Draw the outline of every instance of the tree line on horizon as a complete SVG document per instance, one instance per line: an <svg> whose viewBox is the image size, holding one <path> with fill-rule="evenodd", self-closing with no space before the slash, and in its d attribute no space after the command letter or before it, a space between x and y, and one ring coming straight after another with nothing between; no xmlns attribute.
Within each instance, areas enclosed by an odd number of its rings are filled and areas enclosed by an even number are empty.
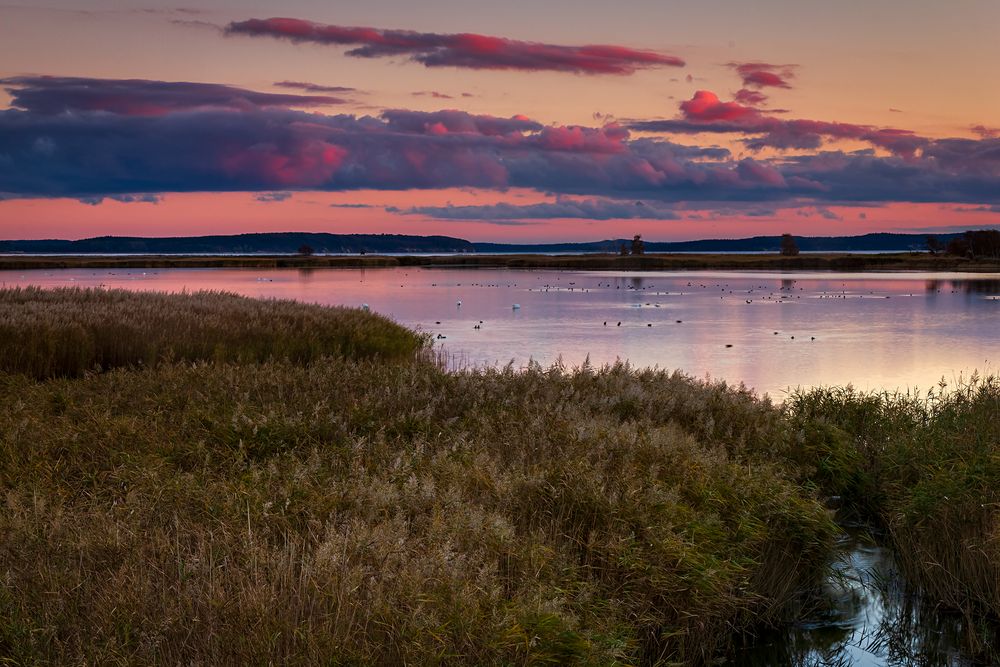
<svg viewBox="0 0 1000 667"><path fill-rule="evenodd" d="M968 230L960 236L951 238L947 243L942 242L937 236L928 236L926 242L927 250L932 254L944 253L950 255L978 259L985 258L1000 259L1000 230Z"/></svg>

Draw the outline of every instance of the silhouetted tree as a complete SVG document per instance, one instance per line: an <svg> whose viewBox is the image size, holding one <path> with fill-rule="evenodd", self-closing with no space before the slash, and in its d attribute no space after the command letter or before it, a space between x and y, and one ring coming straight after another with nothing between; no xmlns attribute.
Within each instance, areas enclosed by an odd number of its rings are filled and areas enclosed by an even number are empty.
<svg viewBox="0 0 1000 667"><path fill-rule="evenodd" d="M1000 230L980 230L974 231L966 232L966 236L970 239L970 247L974 257L990 258L995 259L1000 258Z"/></svg>
<svg viewBox="0 0 1000 667"><path fill-rule="evenodd" d="M628 248L625 243L622 243L620 247L619 254L622 256L628 256L629 252Z"/></svg>
<svg viewBox="0 0 1000 667"><path fill-rule="evenodd" d="M641 235L636 234L631 243L631 255L644 255L644 244L641 238Z"/></svg>
<svg viewBox="0 0 1000 667"><path fill-rule="evenodd" d="M951 255L974 258L1000 258L1000 230L978 230L974 231L966 231L962 236L953 238L948 244L946 252Z"/></svg>
<svg viewBox="0 0 1000 667"><path fill-rule="evenodd" d="M302 256L310 256L314 254L314 249L307 244L302 244L298 249L298 254Z"/></svg>
<svg viewBox="0 0 1000 667"><path fill-rule="evenodd" d="M927 250L933 255L945 250L945 246L938 237L932 235L926 236L926 242L925 242Z"/></svg>
<svg viewBox="0 0 1000 667"><path fill-rule="evenodd" d="M780 246L780 254L784 256L795 256L799 254L799 249L795 240L791 234L786 233L782 235Z"/></svg>
<svg viewBox="0 0 1000 667"><path fill-rule="evenodd" d="M968 240L965 236L959 236L951 239L948 243L946 249L946 253L950 255L964 257L970 255L971 253Z"/></svg>

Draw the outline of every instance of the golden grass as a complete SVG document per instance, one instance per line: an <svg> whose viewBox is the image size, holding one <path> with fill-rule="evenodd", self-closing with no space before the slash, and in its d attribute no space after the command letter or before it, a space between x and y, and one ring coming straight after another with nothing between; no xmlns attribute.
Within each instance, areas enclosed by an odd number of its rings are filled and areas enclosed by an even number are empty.
<svg viewBox="0 0 1000 667"><path fill-rule="evenodd" d="M426 339L378 315L345 308L332 308L279 300L257 300L220 292L200 292L192 294L142 293L118 290L64 288L51 290L30 287L0 290L0 370L41 378L80 374L86 371L124 366L149 366L164 360L193 361L211 360L252 362L284 358L296 363L306 363L324 356L342 354L358 357L407 358L424 348Z"/></svg>
<svg viewBox="0 0 1000 667"><path fill-rule="evenodd" d="M967 611L973 635L998 611L1000 383L993 377L929 396L864 394L828 388L793 397L780 409L740 388L697 382L677 373L616 367L493 369L449 373L426 359L426 339L369 313L206 293L180 295L31 289L0 291L0 658L19 664L712 664L740 634L787 621L802 593L824 577L836 529L820 498L841 494L855 511L885 527L906 568L935 599Z"/></svg>
<svg viewBox="0 0 1000 667"><path fill-rule="evenodd" d="M759 453L787 435L773 408L743 393L673 375L627 369L443 372L434 365L327 358L302 367L283 360L261 364L175 364L42 382L0 373L0 503L0 652L21 663L86 664L565 664L710 663L738 632L782 620L796 591L819 578L834 530L827 511L792 481L784 466Z"/></svg>

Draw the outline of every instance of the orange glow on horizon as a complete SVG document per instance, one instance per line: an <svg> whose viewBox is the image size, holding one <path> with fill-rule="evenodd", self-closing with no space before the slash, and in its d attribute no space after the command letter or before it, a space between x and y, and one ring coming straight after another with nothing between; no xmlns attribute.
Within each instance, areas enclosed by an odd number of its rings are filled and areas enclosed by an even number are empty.
<svg viewBox="0 0 1000 667"><path fill-rule="evenodd" d="M73 199L14 199L0 202L0 239L88 238L98 236L189 236L288 231L343 233L380 233L453 236L473 241L540 242L591 241L642 234L646 239L667 241L776 235L787 232L804 236L844 236L878 232L931 233L1000 226L1000 214L985 207L933 204L894 204L877 207L800 207L779 209L762 216L715 212L712 208L680 210L678 220L602 220L550 219L509 222L438 220L420 215L404 215L384 210L388 207L488 205L503 201L526 204L552 200L533 191L515 190L503 192L450 189L441 191L294 193L285 201L263 202L255 198L261 193L201 193L164 195L159 203L123 203L106 198L100 205L88 205Z"/></svg>

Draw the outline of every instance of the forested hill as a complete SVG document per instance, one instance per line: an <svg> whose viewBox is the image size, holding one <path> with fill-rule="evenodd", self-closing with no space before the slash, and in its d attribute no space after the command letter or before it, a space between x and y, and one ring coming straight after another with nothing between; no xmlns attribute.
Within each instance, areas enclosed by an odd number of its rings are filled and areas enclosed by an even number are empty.
<svg viewBox="0 0 1000 667"><path fill-rule="evenodd" d="M306 247L318 254L397 253L440 253L473 252L475 247L468 241L452 237L381 234L345 234L280 232L214 236L150 238L109 236L77 240L40 240L0 241L0 252L88 254L293 254Z"/></svg>
<svg viewBox="0 0 1000 667"><path fill-rule="evenodd" d="M795 237L799 250L807 252L850 252L869 251L888 252L926 249L927 234L872 233L858 236L830 237ZM644 241L645 252L693 252L706 253L729 252L779 252L781 236L762 236L740 239L712 239L677 242ZM630 245L632 239L611 239L597 242L544 244L518 244L474 243L476 251L482 253L506 253L527 252L550 253L617 252L623 244ZM934 235L944 244L961 233Z"/></svg>
<svg viewBox="0 0 1000 667"><path fill-rule="evenodd" d="M475 243L454 237L381 234L346 234L277 232L250 234L152 238L107 236L78 240L0 240L0 253L79 254L233 254L240 255L263 254L296 254L306 247L316 254L453 253L509 254L514 253L616 253L623 244L630 245L631 238L578 243L530 244ZM872 233L860 236L832 237L795 237L800 250L806 252L850 252L869 251L888 252L926 249L927 234ZM675 242L645 241L645 252L779 252L781 236L759 236L745 239L715 239ZM960 234L941 234L936 237L944 244Z"/></svg>

